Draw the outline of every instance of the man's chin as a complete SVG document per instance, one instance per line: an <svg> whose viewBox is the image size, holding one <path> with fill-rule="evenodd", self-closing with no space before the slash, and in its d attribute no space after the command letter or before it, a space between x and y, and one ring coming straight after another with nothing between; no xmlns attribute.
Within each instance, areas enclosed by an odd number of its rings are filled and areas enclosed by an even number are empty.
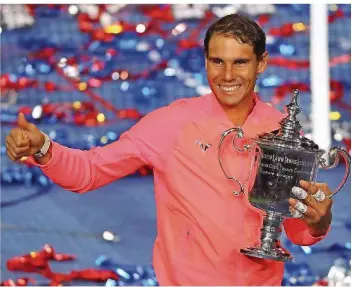
<svg viewBox="0 0 352 287"><path fill-rule="evenodd" d="M240 101L241 103L241 95L231 95L225 94L225 95L222 93L219 98L218 98L223 105L230 106L236 106Z"/></svg>

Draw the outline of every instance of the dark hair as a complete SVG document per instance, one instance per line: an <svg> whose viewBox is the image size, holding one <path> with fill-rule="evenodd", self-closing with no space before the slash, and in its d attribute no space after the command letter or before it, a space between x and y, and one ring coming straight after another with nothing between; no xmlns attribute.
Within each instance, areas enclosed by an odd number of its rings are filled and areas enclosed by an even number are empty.
<svg viewBox="0 0 352 287"><path fill-rule="evenodd" d="M264 32L258 25L255 21L245 16L237 14L231 14L226 16L219 19L210 26L207 31L205 36L204 43L204 50L205 56L208 56L209 48L209 43L211 38L214 33L222 35L233 38L237 40L241 43L249 44L253 46L255 54L259 60L265 51L266 41L266 36Z"/></svg>

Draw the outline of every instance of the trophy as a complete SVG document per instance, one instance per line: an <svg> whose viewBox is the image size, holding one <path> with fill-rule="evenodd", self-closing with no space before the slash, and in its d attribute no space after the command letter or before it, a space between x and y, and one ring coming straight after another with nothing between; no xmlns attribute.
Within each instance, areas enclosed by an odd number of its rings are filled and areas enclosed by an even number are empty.
<svg viewBox="0 0 352 287"><path fill-rule="evenodd" d="M288 251L281 247L278 239L281 234L281 226L283 219L292 217L289 208L288 198L298 198L292 194L292 188L299 185L300 180L315 181L319 167L329 169L336 167L341 156L346 162L346 169L343 180L337 188L329 197L334 196L344 185L350 173L350 156L344 149L336 147L330 149L328 154L333 164L328 163L323 156L325 151L312 141L300 134L301 126L296 117L302 109L297 105L298 90L294 90L292 100L287 106L288 116L280 122L281 127L277 133L272 132L261 134L250 140L249 144L245 144L241 147L237 147L238 139L244 138L244 133L238 126L222 132L218 147L218 159L222 170L227 178L236 181L241 190L233 194L238 195L245 192L245 183L242 183L234 177L227 175L223 167L220 153L223 141L228 135L233 134L232 144L236 151L243 153L247 152L252 154L252 161L249 176L247 182L251 179L253 186L248 192L248 198L251 205L266 212L261 230L260 244L243 249L240 252L248 256L287 262L294 260Z"/></svg>

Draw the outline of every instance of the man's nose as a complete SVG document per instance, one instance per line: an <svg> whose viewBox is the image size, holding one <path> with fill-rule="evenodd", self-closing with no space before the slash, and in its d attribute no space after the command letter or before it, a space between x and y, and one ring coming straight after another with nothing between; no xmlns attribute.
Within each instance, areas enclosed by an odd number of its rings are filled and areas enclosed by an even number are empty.
<svg viewBox="0 0 352 287"><path fill-rule="evenodd" d="M231 67L233 66L225 66L224 71L224 80L228 81L232 81L235 77L233 68Z"/></svg>

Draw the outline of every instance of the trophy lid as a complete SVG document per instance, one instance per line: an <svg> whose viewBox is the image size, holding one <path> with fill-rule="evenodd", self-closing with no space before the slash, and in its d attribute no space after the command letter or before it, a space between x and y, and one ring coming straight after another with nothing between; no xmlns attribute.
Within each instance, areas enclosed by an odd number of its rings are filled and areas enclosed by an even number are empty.
<svg viewBox="0 0 352 287"><path fill-rule="evenodd" d="M316 152L320 150L318 145L311 140L301 135L300 131L302 127L296 117L301 111L301 109L297 102L299 92L296 88L293 92L293 96L291 102L286 106L288 114L285 118L280 121L281 128L278 133L266 133L259 135L257 139L256 138L257 143L266 145L271 146L276 146L284 148L288 148Z"/></svg>

